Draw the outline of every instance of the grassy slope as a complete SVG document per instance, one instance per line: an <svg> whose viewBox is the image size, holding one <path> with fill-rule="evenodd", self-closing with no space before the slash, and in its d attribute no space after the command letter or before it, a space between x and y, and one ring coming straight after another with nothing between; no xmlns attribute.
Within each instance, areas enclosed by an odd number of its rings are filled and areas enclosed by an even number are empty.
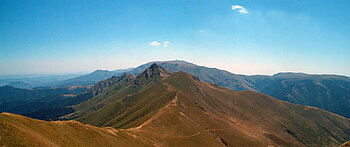
<svg viewBox="0 0 350 147"><path fill-rule="evenodd" d="M137 126L148 119L159 109L168 103L174 96L175 92L169 92L164 85L159 84L158 81L170 75L165 69L157 65L155 65L148 69L133 80L129 80L123 84L117 83L105 92L83 103L74 107L76 111L71 118L78 117L76 120L98 126L111 126L117 128L128 128Z"/></svg>
<svg viewBox="0 0 350 147"><path fill-rule="evenodd" d="M92 137L95 142L103 142L116 143L121 142L136 143L140 140L149 145L160 146L263 146L271 145L278 146L336 146L350 139L350 120L329 112L311 107L301 106L284 102L260 93L249 91L236 92L213 84L200 82L197 78L182 72L178 72L166 78L162 77L148 78L151 74L127 83L123 86L106 92L75 107L79 112L77 120L82 122L99 126L111 126L115 128L124 128L116 132L117 136L110 141L106 138ZM55 143L58 141L51 141L67 136L71 141L62 139L58 142L85 144L79 140L90 142L87 136L93 135L102 130L102 136L105 129L87 126L93 128L91 132L82 132L79 126L86 126L79 123L65 122L63 128L48 127L50 132L58 131L57 137L52 138L52 134L42 134L47 132L36 128L44 128L41 123L46 124L54 124L41 121L37 123L29 118L29 122L8 117L3 123L8 124L0 126L13 126L2 129L2 136L13 136L5 139L6 143L17 142L27 136L21 136L13 125L29 125L27 133L40 133L35 135ZM91 144L97 146L113 146L110 144ZM78 124L76 131L69 126L73 124ZM64 127L70 134L61 131ZM40 142L34 138L28 141ZM2 114L1 117L7 116Z"/></svg>
<svg viewBox="0 0 350 147"><path fill-rule="evenodd" d="M88 125L85 125L75 121L56 121L50 122L38 120L33 119L18 115L7 113L0 113L0 146L93 146L91 147L100 146L149 146L153 143L146 141L142 141L141 139L133 137L129 134L119 130L116 136L116 130L112 128L100 128Z"/></svg>
<svg viewBox="0 0 350 147"><path fill-rule="evenodd" d="M158 112L158 114L139 128L130 130L141 136L149 136L164 144L192 143L195 141L189 139L200 138L196 141L204 140L209 141L208 135L219 140L222 142L232 146L264 146L268 145L301 146L336 146L350 139L350 120L329 112L315 108L296 105L281 101L266 95L255 92L247 91L239 92L233 91L211 84L204 83L194 80L188 75L184 73L178 73L163 82L172 85L172 89L177 92L177 99L174 103L169 105ZM154 133L154 128L157 128L157 133Z"/></svg>
<svg viewBox="0 0 350 147"><path fill-rule="evenodd" d="M349 77L334 75L312 75L300 73L279 73L273 76L258 76L260 75L252 76L238 75L226 71L213 68L208 68L203 66L199 66L182 61L166 61L162 62L155 62L171 72L185 71L185 72L198 77L201 81L208 82L212 82L231 89L241 91L246 90L257 91L272 96L281 100L291 102L291 103L317 107L350 118L350 103L349 99L350 95L350 79ZM134 73L141 71L148 67L152 63L147 63L136 68Z"/></svg>
<svg viewBox="0 0 350 147"><path fill-rule="evenodd" d="M76 119L81 122L101 126L111 126L117 128L132 128L128 130L140 137L144 137L153 140L161 145L189 145L212 144L212 146L227 144L229 145L250 146L281 145L293 146L314 145L338 145L350 138L350 123L349 119L315 108L296 105L281 101L266 95L260 93L249 91L237 92L211 84L201 82L197 79L183 72L178 72L165 79L144 85L140 88L132 84L105 97L96 105L91 105L88 110L94 110ZM143 127L134 128L139 125ZM85 112L84 108L80 110ZM172 103L171 108L169 103Z"/></svg>

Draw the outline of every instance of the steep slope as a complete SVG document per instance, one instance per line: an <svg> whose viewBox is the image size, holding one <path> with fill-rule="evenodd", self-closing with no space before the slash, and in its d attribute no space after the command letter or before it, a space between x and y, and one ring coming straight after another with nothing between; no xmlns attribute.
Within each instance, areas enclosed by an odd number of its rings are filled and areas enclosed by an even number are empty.
<svg viewBox="0 0 350 147"><path fill-rule="evenodd" d="M65 118L74 118L78 117L77 120L94 125L99 126L112 126L117 128L124 127L124 125L131 126L136 126L141 124L137 120L143 121L148 119L156 110L166 104L173 97L174 93L169 93L164 87L157 85L153 85L158 81L170 76L171 73L167 72L163 67L153 64L147 69L133 80L129 80L123 84L116 84L104 93L97 96L85 102L73 107L77 111L74 113L64 117ZM153 102L146 106L143 104L147 101ZM128 120L129 118L135 116L132 120ZM125 118L125 122L120 120ZM143 99L138 98L143 96ZM158 105L159 101L162 104ZM133 116L129 114L134 113ZM153 98L157 96L159 98ZM127 109L129 111L124 111ZM139 108L143 107L143 109Z"/></svg>
<svg viewBox="0 0 350 147"><path fill-rule="evenodd" d="M92 146L90 147L102 146L151 146L151 143L134 137L129 134L122 131L118 131L112 128L100 128L89 125L85 125L75 121L55 121L49 122L37 120L18 115L7 113L0 113L0 146L69 146Z"/></svg>
<svg viewBox="0 0 350 147"><path fill-rule="evenodd" d="M150 140L160 146L264 146L270 145L279 146L336 146L350 139L350 120L340 116L317 108L301 106L278 100L270 96L252 91L233 91L219 86L215 84L203 83L196 77L183 72L178 72L172 74L154 63L152 66L134 79L123 86L115 90L108 90L104 93L72 108L78 111L65 117L75 118L79 121L85 123L103 127L110 126L116 128L121 128L125 131L145 140Z"/></svg>
<svg viewBox="0 0 350 147"><path fill-rule="evenodd" d="M106 91L111 87L118 83L120 85L126 84L122 82L127 82L135 77L133 76L135 75L125 73L120 76L114 76L105 80L99 82L89 89L88 92L92 93L92 96L95 96L102 93Z"/></svg>

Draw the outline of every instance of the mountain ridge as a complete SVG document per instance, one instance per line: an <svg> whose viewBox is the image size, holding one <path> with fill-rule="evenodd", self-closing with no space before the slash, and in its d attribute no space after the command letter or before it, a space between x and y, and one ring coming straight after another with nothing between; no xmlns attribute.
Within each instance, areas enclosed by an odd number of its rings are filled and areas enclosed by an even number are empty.
<svg viewBox="0 0 350 147"><path fill-rule="evenodd" d="M216 84L203 82L194 76L182 71L169 74L165 69L155 65L136 77L124 78L113 77L109 80L115 80L114 84L109 85L96 96L84 102L72 107L76 111L72 114L66 116L82 123L75 123L75 121L57 122L47 122L34 120L20 116L3 113L0 116L4 125L0 125L0 129L8 133L11 138L5 137L5 143L18 143L20 139L29 144L27 138L42 138L46 142L58 144L73 142L77 145L94 146L111 146L119 142L123 146L129 144L123 144L131 141L136 146L299 146L337 146L350 139L350 119L316 108L297 105L279 100L267 95L252 91L234 91ZM80 142L97 133L108 138L94 138L85 142ZM15 134L13 130L20 132L26 131L33 132L22 137ZM70 131L70 134L54 131L58 127ZM54 134L66 136L53 139ZM43 142L33 139L34 143L40 144ZM99 145L94 143L86 144L92 141L102 143ZM24 126L17 122L25 123ZM42 129L46 128L46 134Z"/></svg>
<svg viewBox="0 0 350 147"><path fill-rule="evenodd" d="M213 83L203 83L196 77L180 71L172 74L168 78L154 77L160 79L144 84L135 84L136 82L130 81L128 85L116 91L107 91L105 96L101 95L87 101L95 101L96 103L85 108L77 106L73 107L79 112L86 112L74 119L84 123L105 127L113 127L117 129L125 129L139 136L151 138L162 145L169 146L176 144L188 143L194 145L192 141L178 139L177 143L170 140L166 137L162 139L160 136L189 136L198 137L207 141L214 146L225 145L238 145L242 146L249 145L259 146L272 145L302 146L317 145L328 145L332 146L346 141L341 137L350 138L350 120L335 114L316 108L297 105L279 100L267 95L252 91L232 91L228 89L217 85ZM158 128L158 132L165 132L158 134L154 134L154 128ZM101 98L99 102L95 100ZM330 136L335 140L329 139ZM208 136L217 136L212 138Z"/></svg>
<svg viewBox="0 0 350 147"><path fill-rule="evenodd" d="M328 111L336 113L346 117L350 119L350 101L347 100L350 98L350 78L345 76L329 75L313 75L302 73L278 73L273 76L259 75L248 76L233 74L227 71L214 68L209 68L180 60L173 61L157 61L151 62L141 65L136 68L131 68L117 71L126 71L131 74L137 75L143 72L143 71L154 63L156 63L171 72L184 71L199 78L201 81L214 83L238 91L248 90L261 92L277 98L284 101L307 106L312 106L324 109ZM104 77L103 79L107 79L113 76L124 74L119 72L118 74L112 73L113 74ZM87 81L90 84L98 83L98 80L95 79Z"/></svg>

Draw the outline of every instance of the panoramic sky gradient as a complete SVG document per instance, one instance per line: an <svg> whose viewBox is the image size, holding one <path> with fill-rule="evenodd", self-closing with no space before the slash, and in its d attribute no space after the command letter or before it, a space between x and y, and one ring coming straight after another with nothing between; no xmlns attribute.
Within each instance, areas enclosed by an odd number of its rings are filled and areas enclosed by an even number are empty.
<svg viewBox="0 0 350 147"><path fill-rule="evenodd" d="M0 0L0 75L27 74L55 74L85 72L90 72L97 69L113 70L122 68L135 67L146 62L158 60L171 60L180 59L200 65L224 69L234 73L247 74L273 74L286 71L299 72L350 75L350 0L344 0L181 0L121 0L117 1L73 0L42 1L14 0Z"/></svg>

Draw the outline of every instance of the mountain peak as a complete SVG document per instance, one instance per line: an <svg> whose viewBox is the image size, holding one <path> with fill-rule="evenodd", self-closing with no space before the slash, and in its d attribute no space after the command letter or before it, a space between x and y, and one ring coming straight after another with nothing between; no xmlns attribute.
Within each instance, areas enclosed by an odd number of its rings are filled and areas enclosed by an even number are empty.
<svg viewBox="0 0 350 147"><path fill-rule="evenodd" d="M154 63L148 68L164 68L159 65L155 63Z"/></svg>
<svg viewBox="0 0 350 147"><path fill-rule="evenodd" d="M155 63L154 63L149 67L144 71L144 72L139 75L139 77L143 77L147 79L149 78L160 77L168 77L171 73L166 70L166 69L159 65Z"/></svg>

